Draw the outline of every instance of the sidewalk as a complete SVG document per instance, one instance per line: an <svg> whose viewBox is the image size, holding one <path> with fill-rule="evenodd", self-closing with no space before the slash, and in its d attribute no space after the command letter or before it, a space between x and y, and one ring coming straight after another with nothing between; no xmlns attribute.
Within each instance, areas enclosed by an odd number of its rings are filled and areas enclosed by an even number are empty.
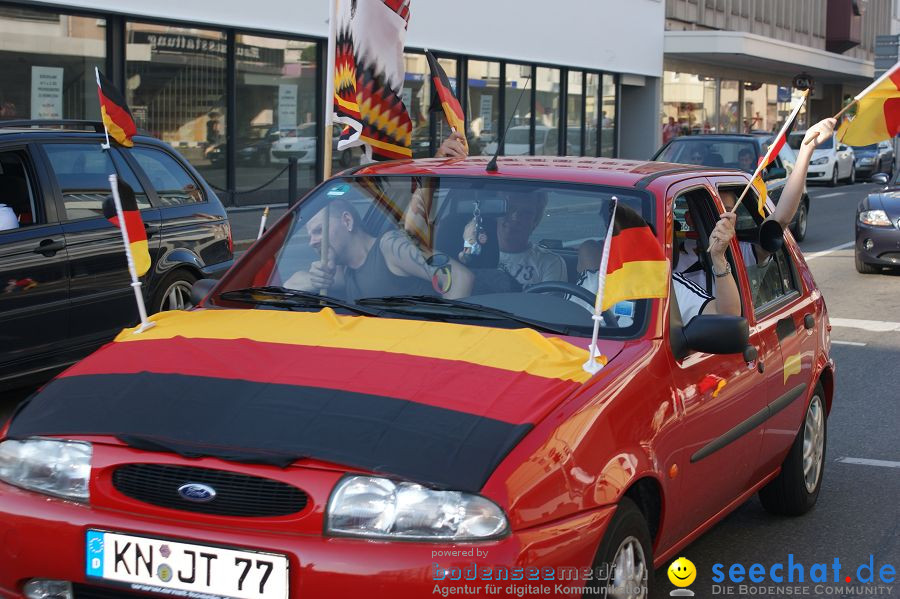
<svg viewBox="0 0 900 599"><path fill-rule="evenodd" d="M244 251L256 240L262 215L266 205L247 207L227 207L226 211L231 225L235 253ZM270 210L267 221L267 228L271 227L287 210L287 203L269 205Z"/></svg>

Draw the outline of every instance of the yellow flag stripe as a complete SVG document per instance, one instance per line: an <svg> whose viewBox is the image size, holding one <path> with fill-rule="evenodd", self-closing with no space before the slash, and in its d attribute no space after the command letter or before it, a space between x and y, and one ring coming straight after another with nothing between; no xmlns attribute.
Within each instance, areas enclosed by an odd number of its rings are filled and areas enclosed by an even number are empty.
<svg viewBox="0 0 900 599"><path fill-rule="evenodd" d="M129 243L134 263L137 276L143 276L150 268L151 262L147 240L142 240Z"/></svg>
<svg viewBox="0 0 900 599"><path fill-rule="evenodd" d="M785 361L783 372L783 382L786 383L790 376L802 373L801 372L802 360L800 354L792 354Z"/></svg>
<svg viewBox="0 0 900 599"><path fill-rule="evenodd" d="M758 199L758 211L761 217L765 218L765 208L767 196L767 191L766 186L761 177L762 176L758 176L753 179L752 184L757 193Z"/></svg>
<svg viewBox="0 0 900 599"><path fill-rule="evenodd" d="M118 126L108 114L105 107L101 105L101 116L103 121L110 136L120 144L126 147L133 147L133 141L127 138L126 134L122 128Z"/></svg>
<svg viewBox="0 0 900 599"><path fill-rule="evenodd" d="M503 329L447 323L347 316L338 315L330 308L307 313L252 310L205 310L193 312L165 312L150 317L158 325L138 335L123 331L117 338L118 343L177 337L211 339L248 339L261 342L376 351L464 362L542 377L581 382L588 380L591 376L581 368L588 356L588 351L560 339L546 337L531 329Z"/></svg>
<svg viewBox="0 0 900 599"><path fill-rule="evenodd" d="M663 260L655 260L653 261L634 261L625 263L621 268L607 275L604 292L602 310L607 310L620 301L627 300L667 297L669 287L668 262Z"/></svg>

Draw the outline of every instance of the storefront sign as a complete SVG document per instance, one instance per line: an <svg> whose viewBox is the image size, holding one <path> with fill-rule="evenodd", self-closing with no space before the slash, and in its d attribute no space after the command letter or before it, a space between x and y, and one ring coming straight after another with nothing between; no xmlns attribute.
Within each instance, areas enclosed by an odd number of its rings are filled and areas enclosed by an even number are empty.
<svg viewBox="0 0 900 599"><path fill-rule="evenodd" d="M297 124L298 98L298 86L293 84L279 84L278 111L278 125L279 129L295 128Z"/></svg>
<svg viewBox="0 0 900 599"><path fill-rule="evenodd" d="M482 121L482 130L487 132L492 131L492 117L493 97L489 95L481 95L480 114Z"/></svg>
<svg viewBox="0 0 900 599"><path fill-rule="evenodd" d="M806 73L802 73L797 75L793 78L793 87L797 89L804 90L812 88L815 86L815 83L812 76Z"/></svg>
<svg viewBox="0 0 900 599"><path fill-rule="evenodd" d="M31 85L31 119L59 119L63 118L62 111L63 78L64 69L56 67L46 67L32 66Z"/></svg>
<svg viewBox="0 0 900 599"><path fill-rule="evenodd" d="M227 44L225 40L205 38L197 36L174 34L165 34L135 31L133 35L133 43L140 44L149 44L153 54L165 53L172 54L201 54L217 56L225 59L227 52ZM284 62L284 51L280 49L270 48L240 44L236 44L235 53L238 60L266 63L281 66Z"/></svg>
<svg viewBox="0 0 900 599"><path fill-rule="evenodd" d="M778 86L777 91L777 102L791 102L792 98L791 88L782 86Z"/></svg>

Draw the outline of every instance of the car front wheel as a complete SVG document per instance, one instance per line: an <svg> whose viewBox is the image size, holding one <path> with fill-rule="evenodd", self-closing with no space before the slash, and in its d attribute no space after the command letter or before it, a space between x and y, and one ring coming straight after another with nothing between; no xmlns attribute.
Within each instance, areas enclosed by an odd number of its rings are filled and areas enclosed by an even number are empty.
<svg viewBox="0 0 900 599"><path fill-rule="evenodd" d="M862 260L858 250L856 249L854 259L855 257L855 267L857 271L861 274L877 274L880 270L878 267L867 263Z"/></svg>
<svg viewBox="0 0 900 599"><path fill-rule="evenodd" d="M832 176L829 182L829 186L834 187L838 184L838 169L836 164L833 169Z"/></svg>
<svg viewBox="0 0 900 599"><path fill-rule="evenodd" d="M821 486L825 462L826 436L826 420L824 391L821 383L817 383L805 414L804 421L782 465L781 471L777 477L760 490L759 495L763 507L771 513L779 515L798 516L807 512L815 505Z"/></svg>
<svg viewBox="0 0 900 599"><path fill-rule="evenodd" d="M848 181L851 185L856 183L856 170L855 165L851 167L850 175Z"/></svg>
<svg viewBox="0 0 900 599"><path fill-rule="evenodd" d="M806 202L802 201L801 202L798 207L795 223L791 227L791 231L796 241L799 242L804 240L807 232L808 222L808 210Z"/></svg>
<svg viewBox="0 0 900 599"><path fill-rule="evenodd" d="M653 573L652 564L652 544L646 520L636 504L627 497L622 497L599 548L594 563L595 571L604 575L594 578L588 586L589 590L609 598L624 599L645 599L650 596L650 587ZM590 592L586 592L585 596L593 596Z"/></svg>
<svg viewBox="0 0 900 599"><path fill-rule="evenodd" d="M190 271L183 269L177 269L167 275L160 284L155 293L150 306L150 314L171 310L186 310L194 307L191 299L191 288L197 277Z"/></svg>

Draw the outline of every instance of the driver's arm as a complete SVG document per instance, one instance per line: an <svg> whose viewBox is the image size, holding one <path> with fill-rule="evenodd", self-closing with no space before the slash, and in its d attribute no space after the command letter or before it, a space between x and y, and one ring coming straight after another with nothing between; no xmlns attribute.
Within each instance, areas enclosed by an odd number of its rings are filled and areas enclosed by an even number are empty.
<svg viewBox="0 0 900 599"><path fill-rule="evenodd" d="M416 277L431 282L435 270L428 265L422 252L409 238L403 231L392 231L382 236L379 242L381 251L388 267L394 275ZM449 299L456 299L470 295L474 281L474 275L469 269L454 259L450 258L449 266L450 272L450 287L443 295Z"/></svg>

